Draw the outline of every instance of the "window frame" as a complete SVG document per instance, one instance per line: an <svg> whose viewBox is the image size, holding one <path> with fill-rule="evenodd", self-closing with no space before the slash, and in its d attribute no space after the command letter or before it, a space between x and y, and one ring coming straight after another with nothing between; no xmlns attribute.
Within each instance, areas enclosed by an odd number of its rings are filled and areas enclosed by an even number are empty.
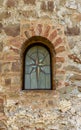
<svg viewBox="0 0 81 130"><path fill-rule="evenodd" d="M23 74L24 72L23 83L23 89L26 90L52 90L52 68L51 70L52 66L52 65L51 61L52 63L51 56L51 55L48 47L41 43L37 43L39 42L35 43L27 47L24 54L24 67ZM48 51L50 58L50 83L51 85L49 89L45 88L44 88L38 89L40 88L34 89L26 89L25 86L25 60L27 52L33 47L36 47L34 46L39 46L43 47Z"/></svg>
<svg viewBox="0 0 81 130"><path fill-rule="evenodd" d="M54 47L51 42L47 39L43 37L39 36L34 36L30 38L22 45L21 49L22 51L21 52L22 62L21 60L22 64L22 72L21 76L22 84L22 90L28 90L26 91L31 90L29 91L33 90L35 91L38 90L45 90L43 91L48 90L55 90L56 88L54 77L55 77L55 68L54 70L55 66L55 60L56 62L55 58L55 54ZM51 85L50 89L25 89L24 81L25 79L25 56L27 52L29 49L30 48L34 46L36 45L39 46L37 45L45 47L48 51L50 55L50 63L51 61L50 65L51 67L50 66L51 76Z"/></svg>

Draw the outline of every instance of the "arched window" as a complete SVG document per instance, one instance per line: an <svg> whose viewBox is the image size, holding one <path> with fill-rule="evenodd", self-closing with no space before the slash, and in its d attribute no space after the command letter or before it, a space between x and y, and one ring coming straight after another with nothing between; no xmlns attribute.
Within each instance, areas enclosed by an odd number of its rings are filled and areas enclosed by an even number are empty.
<svg viewBox="0 0 81 130"><path fill-rule="evenodd" d="M39 45L30 46L27 50L25 54L25 71L24 75L25 73L24 78L24 88L27 89L51 89L51 59L49 50L44 46L42 46L38 44Z"/></svg>
<svg viewBox="0 0 81 130"><path fill-rule="evenodd" d="M34 36L36 37L32 37L26 41L23 45L21 51L22 49L21 55L23 60L22 61L22 71L23 69L22 74L22 78L21 76L23 82L22 86L23 90L50 90L55 89L54 75L55 75L54 67L55 65L55 55L54 48L50 41L43 37L39 36Z"/></svg>

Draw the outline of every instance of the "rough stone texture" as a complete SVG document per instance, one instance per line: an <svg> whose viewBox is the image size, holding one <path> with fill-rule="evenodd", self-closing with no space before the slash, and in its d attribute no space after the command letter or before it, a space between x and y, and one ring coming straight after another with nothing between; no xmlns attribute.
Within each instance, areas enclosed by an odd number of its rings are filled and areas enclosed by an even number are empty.
<svg viewBox="0 0 81 130"><path fill-rule="evenodd" d="M3 25L0 23L0 34L2 31Z"/></svg>
<svg viewBox="0 0 81 130"><path fill-rule="evenodd" d="M7 7L14 7L16 4L17 0L16 1L14 0L10 1L12 0L7 0L7 4L6 2Z"/></svg>
<svg viewBox="0 0 81 130"><path fill-rule="evenodd" d="M35 4L35 1L37 0L24 0L24 3L27 4Z"/></svg>
<svg viewBox="0 0 81 130"><path fill-rule="evenodd" d="M48 1L48 10L52 12L54 8L54 2L52 1Z"/></svg>
<svg viewBox="0 0 81 130"><path fill-rule="evenodd" d="M5 33L9 36L13 36L14 37L20 34L20 25L18 24L14 24L16 25L8 25L8 26L4 28Z"/></svg>
<svg viewBox="0 0 81 130"><path fill-rule="evenodd" d="M80 28L76 26L77 27L73 27L71 28L67 27L67 30L65 32L66 35L73 36L81 34L80 33Z"/></svg>
<svg viewBox="0 0 81 130"><path fill-rule="evenodd" d="M1 41L0 46L0 50L2 53L3 47L3 43Z"/></svg>
<svg viewBox="0 0 81 130"><path fill-rule="evenodd" d="M48 0L47 1L41 0L0 0L0 130L81 130L81 0ZM48 91L22 91L22 51L22 47L28 39L33 36L41 36L48 39L51 43L49 46L50 48L51 44L54 48L55 62L56 63L52 66L55 67L54 80L56 86L56 90Z"/></svg>
<svg viewBox="0 0 81 130"><path fill-rule="evenodd" d="M11 13L5 12L1 12L0 15L0 21L3 21L1 20L6 19L10 17L11 15Z"/></svg>

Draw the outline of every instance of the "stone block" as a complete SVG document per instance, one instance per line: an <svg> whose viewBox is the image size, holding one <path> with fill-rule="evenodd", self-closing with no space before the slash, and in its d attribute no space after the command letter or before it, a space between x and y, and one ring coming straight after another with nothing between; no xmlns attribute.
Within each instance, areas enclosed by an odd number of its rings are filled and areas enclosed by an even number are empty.
<svg viewBox="0 0 81 130"><path fill-rule="evenodd" d="M5 84L6 86L11 85L11 79L9 78L7 79L5 79Z"/></svg>
<svg viewBox="0 0 81 130"><path fill-rule="evenodd" d="M2 5L4 1L5 0L0 0L0 6L2 6Z"/></svg>
<svg viewBox="0 0 81 130"><path fill-rule="evenodd" d="M19 35L20 33L20 24L13 24L6 26L4 29L5 33L9 36L11 36L15 37Z"/></svg>
<svg viewBox="0 0 81 130"><path fill-rule="evenodd" d="M4 43L0 42L0 52L2 52L3 48L3 44Z"/></svg>
<svg viewBox="0 0 81 130"><path fill-rule="evenodd" d="M7 7L15 7L16 3L17 0L7 0L7 4L6 2Z"/></svg>
<svg viewBox="0 0 81 130"><path fill-rule="evenodd" d="M12 68L10 69L14 72L16 72L20 71L20 63L18 62L13 62L12 64Z"/></svg>
<svg viewBox="0 0 81 130"><path fill-rule="evenodd" d="M35 5L36 0L24 0L25 5L26 4L30 4Z"/></svg>
<svg viewBox="0 0 81 130"><path fill-rule="evenodd" d="M2 63L0 63L0 74L2 71Z"/></svg>
<svg viewBox="0 0 81 130"><path fill-rule="evenodd" d="M0 24L0 34L2 31L3 26L1 22Z"/></svg>
<svg viewBox="0 0 81 130"><path fill-rule="evenodd" d="M77 81L81 81L81 75L77 74L73 74L70 78L70 80L74 81L79 80Z"/></svg>
<svg viewBox="0 0 81 130"><path fill-rule="evenodd" d="M10 17L11 15L11 13L5 12L1 12L0 15L0 21L2 21L2 20Z"/></svg>
<svg viewBox="0 0 81 130"><path fill-rule="evenodd" d="M51 11L51 13L54 9L54 2L52 1L48 1L48 11Z"/></svg>
<svg viewBox="0 0 81 130"><path fill-rule="evenodd" d="M81 60L74 54L71 54L67 56L74 61L74 62L79 63L81 64Z"/></svg>
<svg viewBox="0 0 81 130"><path fill-rule="evenodd" d="M51 42L57 35L57 31L55 30L50 34L49 39Z"/></svg>
<svg viewBox="0 0 81 130"><path fill-rule="evenodd" d="M65 30L65 35L69 36L73 36L81 34L80 33L80 28L77 26L73 27L67 27L66 32Z"/></svg>
<svg viewBox="0 0 81 130"><path fill-rule="evenodd" d="M81 71L77 66L69 65L65 67L65 70L69 71L73 71L79 73L81 73Z"/></svg>
<svg viewBox="0 0 81 130"><path fill-rule="evenodd" d="M46 2L44 1L42 1L41 5L41 9L44 11L48 10L47 9Z"/></svg>

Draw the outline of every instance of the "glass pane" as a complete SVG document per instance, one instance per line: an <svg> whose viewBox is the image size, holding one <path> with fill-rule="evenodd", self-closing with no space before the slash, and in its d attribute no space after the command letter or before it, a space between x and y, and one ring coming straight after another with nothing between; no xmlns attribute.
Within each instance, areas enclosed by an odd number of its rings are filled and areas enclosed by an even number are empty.
<svg viewBox="0 0 81 130"><path fill-rule="evenodd" d="M31 86L30 81L31 83L30 79L31 79L29 74L25 74L25 89L30 89Z"/></svg>
<svg viewBox="0 0 81 130"><path fill-rule="evenodd" d="M26 54L25 59L25 89L50 89L51 87L51 80L50 65L50 55L48 51L45 47L39 46L35 46L31 48L30 48Z"/></svg>

